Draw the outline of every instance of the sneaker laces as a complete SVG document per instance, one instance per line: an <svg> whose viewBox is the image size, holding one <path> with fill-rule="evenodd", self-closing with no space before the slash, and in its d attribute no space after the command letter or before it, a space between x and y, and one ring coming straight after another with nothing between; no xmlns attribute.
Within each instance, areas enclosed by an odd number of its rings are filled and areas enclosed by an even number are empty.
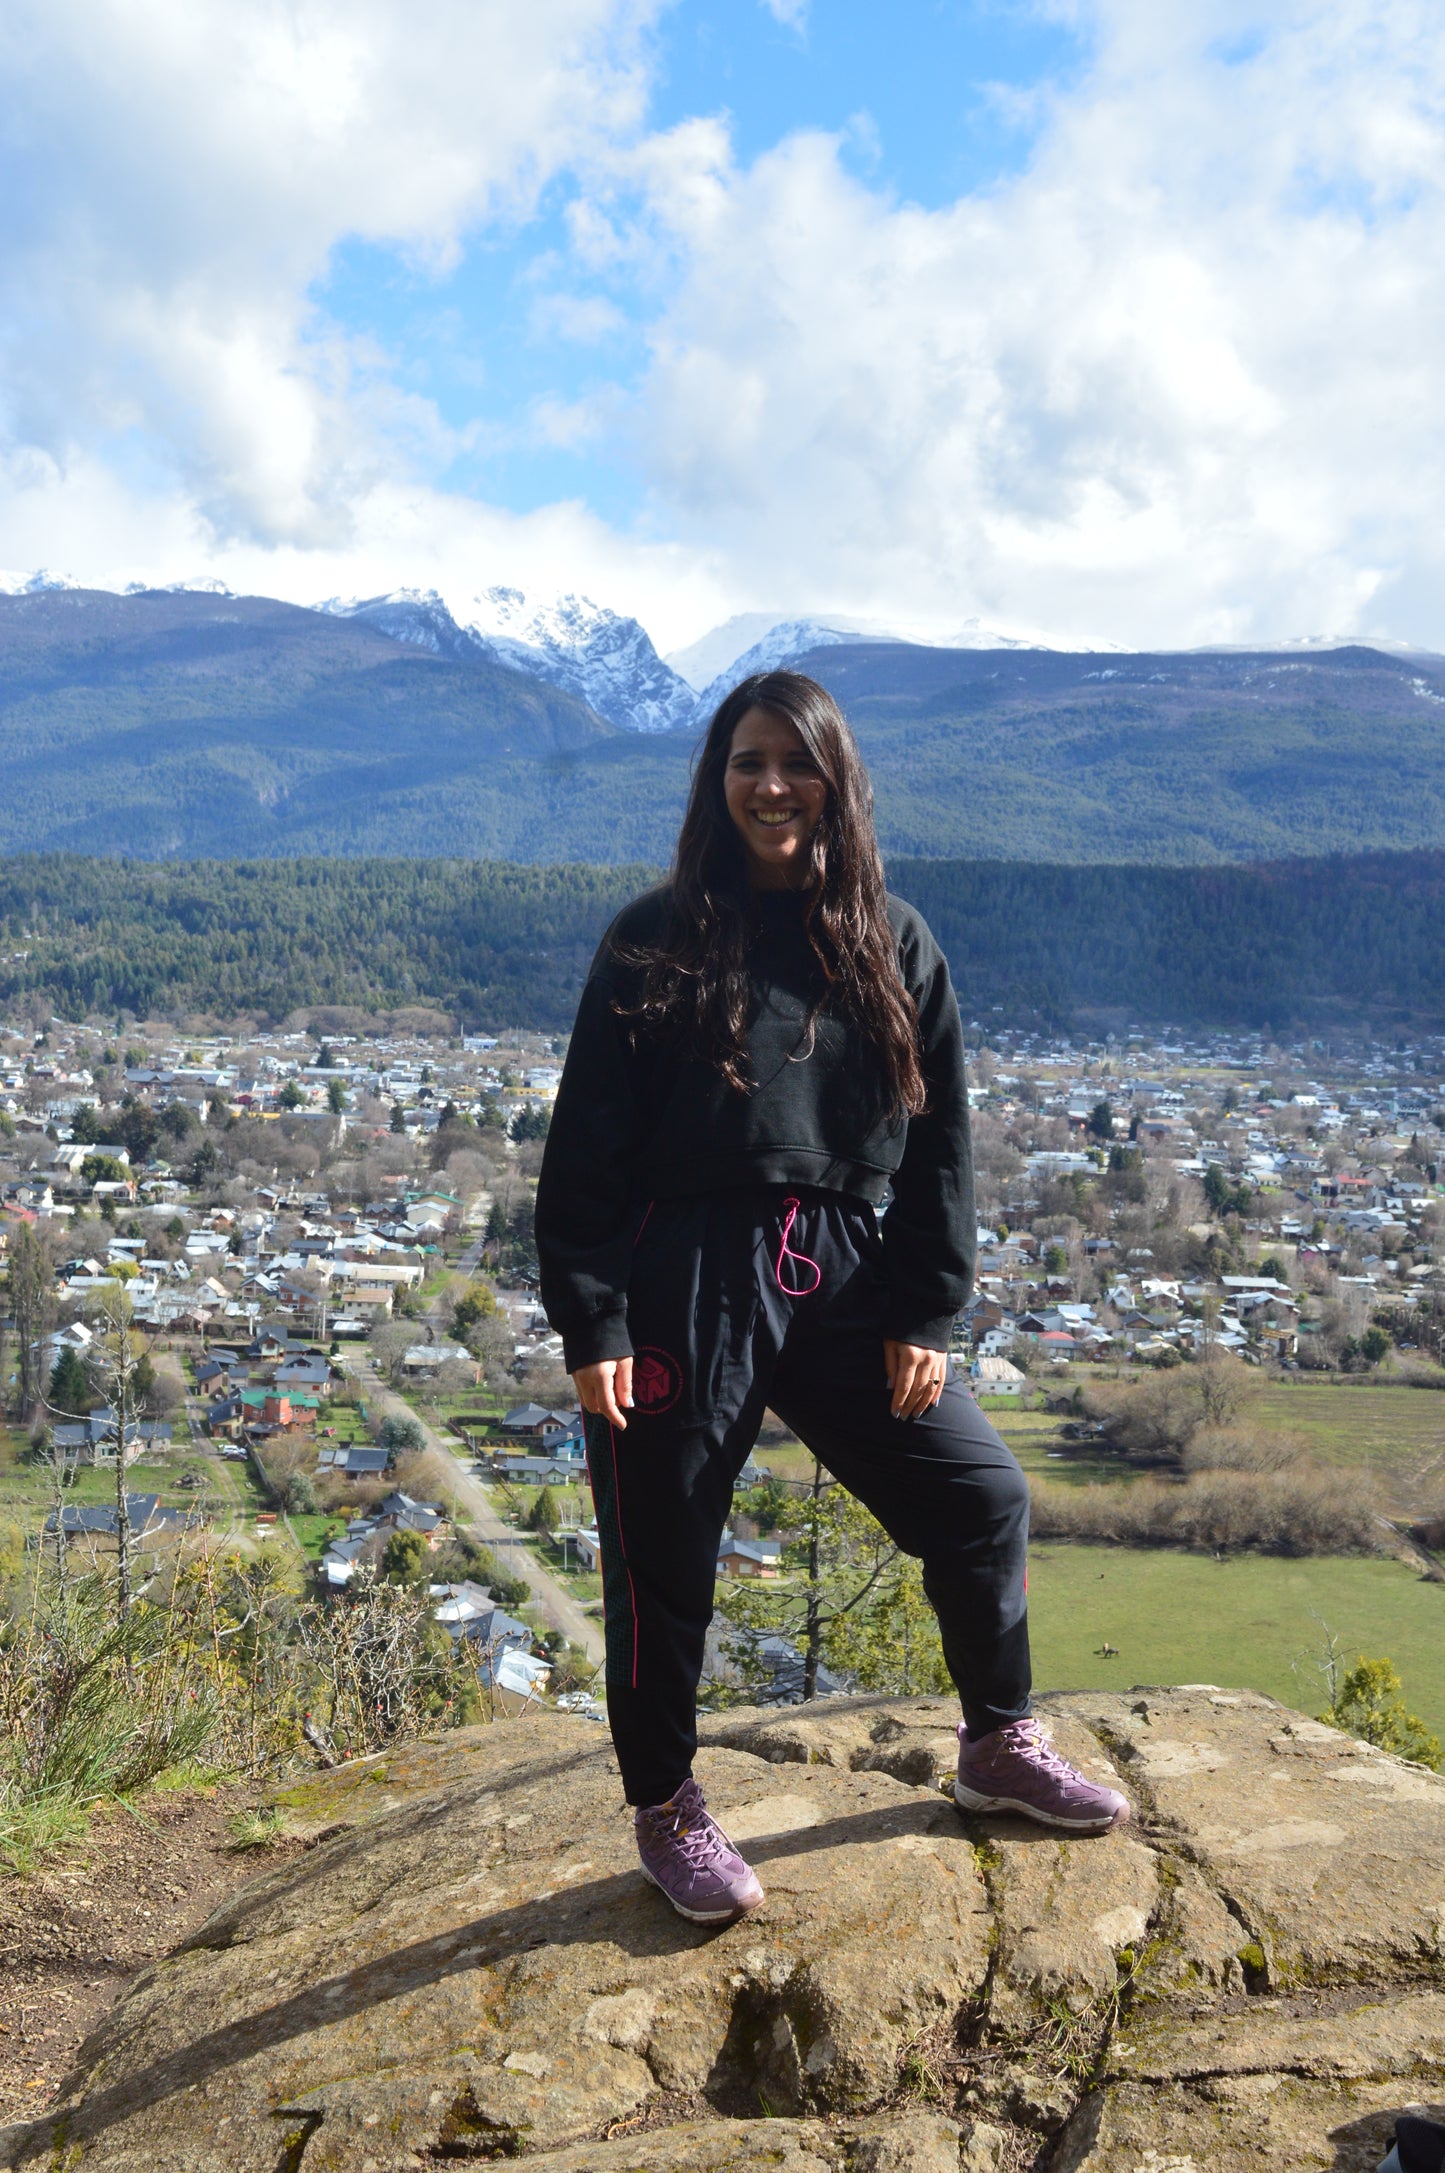
<svg viewBox="0 0 1445 2173"><path fill-rule="evenodd" d="M704 1869L723 1854L728 1845L704 1804L691 1805L669 1804L650 1808L645 1815L658 1838L669 1837L692 1869Z"/></svg>
<svg viewBox="0 0 1445 2173"><path fill-rule="evenodd" d="M1027 1716L1017 1722L1011 1723L998 1731L1001 1738L1009 1747L1035 1765L1058 1777L1078 1778L1076 1771L1053 1747L1036 1718Z"/></svg>

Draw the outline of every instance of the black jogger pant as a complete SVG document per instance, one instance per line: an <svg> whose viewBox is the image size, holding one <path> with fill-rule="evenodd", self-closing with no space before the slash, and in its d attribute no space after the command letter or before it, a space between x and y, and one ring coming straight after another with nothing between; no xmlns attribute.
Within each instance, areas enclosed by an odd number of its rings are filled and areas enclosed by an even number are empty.
<svg viewBox="0 0 1445 2173"><path fill-rule="evenodd" d="M717 1553L737 1478L770 1406L906 1552L922 1560L925 1591L939 1618L943 1649L971 1733L983 1733L1029 1712L1030 1668L1026 1611L1027 1485L1017 1463L962 1384L951 1378L935 1408L910 1421L892 1418L882 1350L883 1250L870 1205L825 1191L773 1187L654 1203L641 1217L628 1292L634 1400L625 1432L592 1415L586 1419L588 1462L602 1547L608 1715L629 1803L665 1802L688 1775L696 1748L695 1696L713 1604Z"/></svg>

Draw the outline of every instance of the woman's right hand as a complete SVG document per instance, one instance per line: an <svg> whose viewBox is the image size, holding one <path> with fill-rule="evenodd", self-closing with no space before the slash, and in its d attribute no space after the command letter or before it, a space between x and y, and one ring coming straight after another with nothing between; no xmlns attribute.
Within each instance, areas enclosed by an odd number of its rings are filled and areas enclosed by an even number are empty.
<svg viewBox="0 0 1445 2173"><path fill-rule="evenodd" d="M579 1368L572 1376L583 1411L606 1418L617 1430L627 1430L622 1408L632 1408L632 1386L633 1358L629 1356L618 1360L604 1361Z"/></svg>

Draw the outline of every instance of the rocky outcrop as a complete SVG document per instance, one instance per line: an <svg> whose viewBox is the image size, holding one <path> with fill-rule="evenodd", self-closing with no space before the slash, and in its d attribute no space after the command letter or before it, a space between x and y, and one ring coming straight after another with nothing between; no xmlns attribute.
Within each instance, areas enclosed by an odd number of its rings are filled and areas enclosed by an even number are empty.
<svg viewBox="0 0 1445 2173"><path fill-rule="evenodd" d="M550 1715L474 1729L314 1779L290 1794L292 1822L311 1844L234 1895L193 1938L138 1980L85 2048L57 2113L0 2135L0 2168L147 2173L390 2173L394 2168L518 2158L539 2173L719 2173L763 2166L815 2173L1221 2173L1373 2168L1394 2113L1412 2101L1445 2111L1445 1782L1254 1695L1198 1688L1045 1699L1043 1713L1066 1755L1129 1789L1138 1821L1101 1839L1065 1842L1011 1820L961 1820L937 1786L954 1753L951 1708L942 1700L832 1700L812 1710L726 1713L707 1723L698 1772L718 1812L760 1867L769 1901L755 1919L714 1934L680 1921L639 1878L610 1747L589 1723Z"/></svg>

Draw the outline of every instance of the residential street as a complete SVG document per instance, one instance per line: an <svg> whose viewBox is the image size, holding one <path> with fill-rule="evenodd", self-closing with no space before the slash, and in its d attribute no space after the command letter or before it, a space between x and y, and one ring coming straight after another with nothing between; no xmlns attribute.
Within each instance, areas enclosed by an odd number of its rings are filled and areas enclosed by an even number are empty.
<svg viewBox="0 0 1445 2173"><path fill-rule="evenodd" d="M542 1617L585 1651L589 1659L600 1666L605 1653L601 1625L538 1562L497 1514L483 1486L457 1458L448 1442L382 1381L370 1359L358 1352L348 1356L347 1365L379 1412L417 1419L428 1445L448 1459L459 1499L467 1508L476 1537L498 1553L498 1558L529 1585Z"/></svg>

